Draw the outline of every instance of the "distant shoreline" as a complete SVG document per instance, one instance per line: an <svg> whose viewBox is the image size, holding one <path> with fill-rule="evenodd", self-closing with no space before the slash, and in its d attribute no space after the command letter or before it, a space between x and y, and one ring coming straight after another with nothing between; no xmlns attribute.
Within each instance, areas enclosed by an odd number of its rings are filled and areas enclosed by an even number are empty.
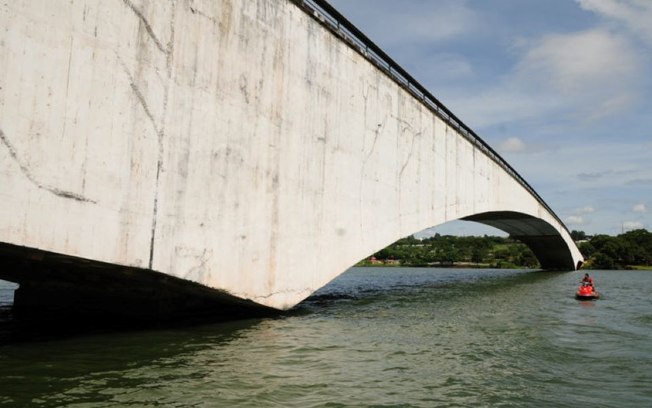
<svg viewBox="0 0 652 408"><path fill-rule="evenodd" d="M391 268L395 267L412 268L438 268L481 269L533 269L528 267L515 265L512 267L502 267L495 265L484 263L461 262L457 262L450 264L443 263L427 264L416 265L410 264L403 264L399 261L386 263L384 262L374 262L362 261L353 266L356 267L384 267Z"/></svg>
<svg viewBox="0 0 652 408"><path fill-rule="evenodd" d="M510 267L487 264L478 264L462 262L451 264L414 265L410 264L401 264L400 262L388 263L359 262L352 267L368 267L391 268L433 268L438 269L442 268L455 269L535 269L541 269L515 265ZM646 265L627 265L623 268L613 269L603 269L616 271L625 270L652 271L652 266ZM590 267L585 269L590 270Z"/></svg>

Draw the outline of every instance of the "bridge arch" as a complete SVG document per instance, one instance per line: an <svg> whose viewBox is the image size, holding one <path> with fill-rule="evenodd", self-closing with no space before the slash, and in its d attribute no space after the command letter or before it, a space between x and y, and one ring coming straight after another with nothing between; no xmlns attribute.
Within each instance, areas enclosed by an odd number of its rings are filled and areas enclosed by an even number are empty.
<svg viewBox="0 0 652 408"><path fill-rule="evenodd" d="M512 238L519 240L529 247L537 258L543 269L554 270L573 270L581 266L583 260L572 240L552 224L540 218L524 213L504 211L494 211L468 216L462 219L478 222L501 230L510 234Z"/></svg>
<svg viewBox="0 0 652 408"><path fill-rule="evenodd" d="M162 6L155 1L97 3L94 7L77 3L14 2L0 9L0 20L9 40L0 50L0 88L4 90L0 128L0 211L0 243L131 268L125 279L143 271L160 273L277 309L289 309L364 257L405 236L451 220L466 219L499 225L515 232L534 250L544 266L572 269L582 258L561 221L522 177L451 112L325 2L262 0L247 2L218 0L199 5L181 1ZM47 31L37 21L50 21Z"/></svg>

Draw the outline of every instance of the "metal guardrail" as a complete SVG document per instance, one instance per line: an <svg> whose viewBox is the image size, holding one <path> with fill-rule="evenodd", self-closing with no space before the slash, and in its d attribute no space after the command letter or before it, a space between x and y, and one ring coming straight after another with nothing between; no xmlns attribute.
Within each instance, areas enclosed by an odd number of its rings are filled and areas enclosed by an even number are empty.
<svg viewBox="0 0 652 408"><path fill-rule="evenodd" d="M381 70L412 95L489 157L518 182L554 217L568 233L567 227L543 199L517 171L510 165L491 147L416 80L363 33L325 0L289 0L315 19Z"/></svg>

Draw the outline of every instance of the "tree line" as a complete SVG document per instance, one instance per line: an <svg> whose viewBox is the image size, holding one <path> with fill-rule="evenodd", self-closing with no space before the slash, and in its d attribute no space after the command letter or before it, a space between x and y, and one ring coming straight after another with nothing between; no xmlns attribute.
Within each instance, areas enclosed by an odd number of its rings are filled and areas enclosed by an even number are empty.
<svg viewBox="0 0 652 408"><path fill-rule="evenodd" d="M540 268L538 260L526 245L509 237L487 236L455 236L437 234L431 237L421 239L411 236L399 240L362 261L357 265L385 265L450 267L454 266L504 268ZM601 235L588 236L582 231L572 231L571 235L585 258L585 268L600 269L623 269L635 267L652 268L652 234L644 229L638 229L615 236Z"/></svg>
<svg viewBox="0 0 652 408"><path fill-rule="evenodd" d="M478 267L507 268L538 268L539 264L536 258L527 246L513 239L495 236L466 236L462 237L436 234L432 237L420 239L410 236L402 239L379 251L361 262L360 265L377 264L412 266L455 266Z"/></svg>
<svg viewBox="0 0 652 408"><path fill-rule="evenodd" d="M636 229L616 236L612 236L601 234L589 237L583 231L572 231L571 236L576 242L586 261L585 267L595 269L626 269L634 267L646 267L648 268L652 266L652 233L644 229Z"/></svg>

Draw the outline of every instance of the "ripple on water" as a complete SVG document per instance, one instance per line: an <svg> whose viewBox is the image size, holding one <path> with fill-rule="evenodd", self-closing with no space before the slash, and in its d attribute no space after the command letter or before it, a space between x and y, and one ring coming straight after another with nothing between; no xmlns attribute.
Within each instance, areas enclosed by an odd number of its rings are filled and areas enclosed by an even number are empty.
<svg viewBox="0 0 652 408"><path fill-rule="evenodd" d="M190 327L4 345L0 347L0 405L31 406L40 401L44 406L218 406L241 407L408 406L421 407L444 406L652 406L652 355L652 305L637 290L652 294L652 274L632 276L598 271L595 275L609 297L587 305L576 302L572 295L579 277L576 273L561 274L521 271L402 269L353 269L284 317Z"/></svg>

